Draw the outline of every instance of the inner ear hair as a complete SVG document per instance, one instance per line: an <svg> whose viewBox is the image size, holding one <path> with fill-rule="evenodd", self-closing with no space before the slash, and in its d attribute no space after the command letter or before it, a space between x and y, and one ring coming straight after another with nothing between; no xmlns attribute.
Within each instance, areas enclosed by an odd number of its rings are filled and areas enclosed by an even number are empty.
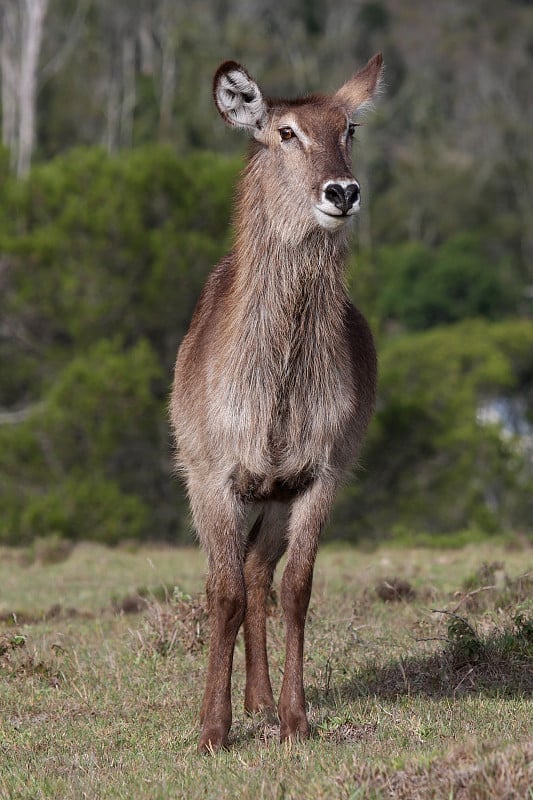
<svg viewBox="0 0 533 800"><path fill-rule="evenodd" d="M221 65L215 74L213 86L213 91L215 103L220 114L227 123L234 126L254 130L261 130L266 120L267 108L259 87L242 66L236 62L230 61Z"/></svg>

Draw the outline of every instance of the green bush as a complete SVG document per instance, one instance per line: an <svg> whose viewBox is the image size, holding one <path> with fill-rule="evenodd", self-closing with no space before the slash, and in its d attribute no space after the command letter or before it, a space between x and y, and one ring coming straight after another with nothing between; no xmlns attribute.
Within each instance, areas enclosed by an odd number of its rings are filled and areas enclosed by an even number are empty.
<svg viewBox="0 0 533 800"><path fill-rule="evenodd" d="M45 536L52 532L72 539L89 538L110 542L151 534L147 504L152 484L157 476L160 447L158 422L163 410L154 389L162 377L153 349L143 340L128 350L123 349L119 342L100 341L85 354L75 357L62 371L32 415L19 424L0 428L0 526L0 541L12 543L29 542L34 536Z"/></svg>
<svg viewBox="0 0 533 800"><path fill-rule="evenodd" d="M100 149L81 148L34 169L26 183L10 179L0 153L0 176L5 177L0 198L0 421L0 479L0 542L30 542L34 536L58 535L69 539L92 538L110 542L139 537L174 538L188 534L186 505L173 471L166 405L174 358L208 271L229 247L231 194L241 161L201 152L178 159L169 148L155 147L125 152L111 159ZM479 403L491 398L520 396L533 409L533 324L518 321L461 323L391 339L391 330L423 329L467 315L496 319L512 308L513 288L506 282L503 257L491 258L478 233L442 236L432 248L419 242L395 244L351 261L349 278L360 304L377 331L382 331L379 404L362 461L365 468L344 492L333 525L334 534L349 537L394 535L398 541L409 530L420 536L470 530L531 529L531 475L516 439L503 437L497 426L478 424Z"/></svg>
<svg viewBox="0 0 533 800"><path fill-rule="evenodd" d="M516 306L516 291L504 280L506 264L493 262L483 251L483 245L475 235L460 234L451 238L435 250L419 242L383 248L378 253L378 271L383 277L383 287L377 303L383 320L394 320L411 330L420 330L469 318L478 317L497 319L511 312Z"/></svg>
<svg viewBox="0 0 533 800"><path fill-rule="evenodd" d="M47 537L51 530L60 537L76 540L91 540L114 545L125 538L134 539L150 533L146 528L149 515L148 509L139 496L123 492L116 482L104 476L82 474L52 484L45 493L31 495L20 514L16 542L29 542L35 537Z"/></svg>
<svg viewBox="0 0 533 800"><path fill-rule="evenodd" d="M491 398L520 396L528 399L533 391L533 322L519 321L493 324L479 321L463 323L422 333L402 336L381 347L378 407L361 461L362 467L355 482L345 489L336 513L336 530L349 538L369 536L385 537L407 531L432 535L471 529L492 533L513 530L532 531L533 509L533 474L531 458L519 437L506 432L497 424L482 423L479 418L480 404Z"/></svg>
<svg viewBox="0 0 533 800"><path fill-rule="evenodd" d="M28 407L31 414L18 424L0 426L0 541L23 541L55 531L72 538L84 536L108 541L135 536L175 537L187 530L180 522L186 512L177 480L172 475L171 452L165 408L175 355L208 271L228 247L231 192L240 161L200 152L180 160L168 147L148 147L109 158L102 150L84 147L33 169L27 183L6 178L0 198L0 362L10 367L0 370L0 409Z"/></svg>
<svg viewBox="0 0 533 800"><path fill-rule="evenodd" d="M14 371L0 377L0 394L4 403L17 402L21 396L39 396L46 381L80 349L119 334L128 345L143 337L148 338L167 369L171 368L177 345L186 328L207 273L227 248L232 187L240 162L199 153L181 161L168 149L162 147L138 150L110 158L98 149L80 149L33 170L26 185L8 181L0 206L0 249L3 267L3 292L0 298L0 314L8 329L17 330L18 337L0 338L0 356L14 365Z"/></svg>

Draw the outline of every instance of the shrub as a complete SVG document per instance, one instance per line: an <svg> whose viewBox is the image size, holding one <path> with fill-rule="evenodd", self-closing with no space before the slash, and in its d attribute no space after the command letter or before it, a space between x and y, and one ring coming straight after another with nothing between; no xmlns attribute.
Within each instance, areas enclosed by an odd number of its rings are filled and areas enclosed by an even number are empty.
<svg viewBox="0 0 533 800"><path fill-rule="evenodd" d="M378 255L378 270L381 274L383 287L378 300L381 316L386 320L391 318L411 330L419 330L474 317L499 318L512 311L516 306L516 292L505 280L505 264L494 263L483 251L482 242L472 235L460 234L451 238L435 250L419 242L383 248Z"/></svg>
<svg viewBox="0 0 533 800"><path fill-rule="evenodd" d="M494 324L476 321L400 337L381 347L378 406L361 460L363 467L354 483L343 492L334 520L338 531L347 537L386 537L400 526L402 530L431 535L466 530L494 533L511 530L532 531L533 509L533 473L526 439L504 430L499 424L481 424L478 418L479 405L490 397L529 397L533 384L533 322L520 321Z"/></svg>

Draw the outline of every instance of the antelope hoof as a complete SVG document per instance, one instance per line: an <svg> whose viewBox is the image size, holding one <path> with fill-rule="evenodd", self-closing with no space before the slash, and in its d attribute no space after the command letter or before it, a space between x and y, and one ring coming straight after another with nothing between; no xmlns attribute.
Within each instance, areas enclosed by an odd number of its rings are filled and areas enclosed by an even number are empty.
<svg viewBox="0 0 533 800"><path fill-rule="evenodd" d="M220 725L208 725L202 731L198 746L198 752L202 754L214 754L222 749L227 749L227 740L229 729L229 727Z"/></svg>
<svg viewBox="0 0 533 800"><path fill-rule="evenodd" d="M280 738L282 742L287 741L298 741L303 740L309 737L310 729L305 713L300 714L290 713L287 719L281 721L280 730Z"/></svg>
<svg viewBox="0 0 533 800"><path fill-rule="evenodd" d="M271 691L266 690L263 692L259 691L255 692L250 691L245 694L245 700L244 707L246 714L251 715L260 714L277 720L277 711L273 696Z"/></svg>

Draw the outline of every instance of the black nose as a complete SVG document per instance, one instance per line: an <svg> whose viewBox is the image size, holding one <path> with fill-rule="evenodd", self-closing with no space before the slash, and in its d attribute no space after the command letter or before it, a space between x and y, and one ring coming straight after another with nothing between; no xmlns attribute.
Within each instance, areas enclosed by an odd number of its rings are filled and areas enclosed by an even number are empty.
<svg viewBox="0 0 533 800"><path fill-rule="evenodd" d="M350 184L344 187L336 183L332 183L325 186L324 195L327 200L331 202L345 215L350 210L359 199L360 195L360 189L357 183Z"/></svg>

